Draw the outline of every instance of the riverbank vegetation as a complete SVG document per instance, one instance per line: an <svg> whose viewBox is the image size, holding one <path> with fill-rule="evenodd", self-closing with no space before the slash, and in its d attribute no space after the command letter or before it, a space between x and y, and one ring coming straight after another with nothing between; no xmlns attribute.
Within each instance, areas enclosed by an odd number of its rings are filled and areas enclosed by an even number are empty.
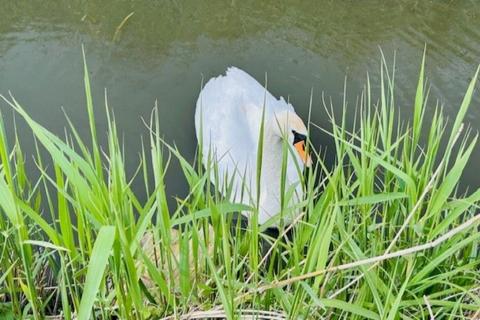
<svg viewBox="0 0 480 320"><path fill-rule="evenodd" d="M475 86L478 70L471 81L454 119L446 119L440 106L429 100L422 61L416 94L412 99L412 116L406 120L400 117L396 106L394 74L382 60L379 91L367 80L355 107L331 105L326 98L322 103L330 116L331 128L319 128L311 121L308 129L326 131L335 145L335 165L324 164L322 153L309 146L316 159L312 168L306 172L303 184L306 196L297 209L303 212L293 223L280 229L280 237L276 239L264 234L265 226L252 225L244 231L236 230L232 213L249 210L256 214L255 208L229 203L210 182L216 167L204 168L198 160L190 162L183 158L180 151L162 140L158 110L154 110L147 124L150 133L143 145L140 164L134 177L143 180L147 198L144 202L131 186L132 176L127 176L124 164L126 155L106 97L104 102L108 120L108 145L99 147L87 66L85 72L86 107L91 135L87 141L80 137L67 117L67 135L62 139L34 120L11 94L2 98L31 129L37 146L35 163L41 176L34 181L27 173L21 142L17 137L8 141L2 119L0 126L0 312L6 319L54 317L68 319L145 319L149 318L188 319L223 317L230 319L245 317L264 319L300 318L385 319L452 319L473 317L480 309L479 190L459 191L458 186L464 169L477 142L477 134L464 122ZM177 200L174 207L167 205L164 176L172 161L178 161L189 188L188 196ZM352 126L346 124L346 112L357 114ZM286 204L291 191L283 191Z"/></svg>

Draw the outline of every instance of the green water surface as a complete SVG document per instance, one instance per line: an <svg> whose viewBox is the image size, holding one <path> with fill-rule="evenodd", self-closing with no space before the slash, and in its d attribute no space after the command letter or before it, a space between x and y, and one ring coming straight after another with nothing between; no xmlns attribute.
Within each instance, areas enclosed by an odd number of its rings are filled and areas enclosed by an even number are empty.
<svg viewBox="0 0 480 320"><path fill-rule="evenodd" d="M139 162L140 136L147 132L141 118L148 118L156 100L161 111L162 131L167 141L174 142L188 159L193 159L196 145L193 122L194 108L202 80L223 72L227 66L234 65L244 69L263 82L267 73L269 91L288 97L302 117L306 118L311 89L314 93L312 120L323 127L329 127L321 102L322 91L340 109L345 75L348 80L349 103L353 105L369 70L372 83L379 83L380 46L390 66L396 51L396 72L397 102L400 114L407 116L411 113L419 66L424 46L427 45L427 73L431 86L431 106L438 100L450 117L455 114L468 83L480 61L480 1L382 1L376 0L354 1L179 1L139 1L76 1L27 1L1 0L0 7L0 93L6 94L10 91L36 120L58 134L62 134L66 123L62 109L70 116L83 136L88 137L87 117L84 103L81 45L85 46L98 115L99 137L105 142L106 120L104 115L103 96L106 87L127 152L126 165L131 174ZM463 181L466 186L479 187L480 183L477 166L480 159L480 148L477 148ZM178 176L178 167L173 165L167 177L167 186L170 196L184 194L185 186ZM474 99L467 120L474 130L480 129L480 101L478 93ZM312 132L314 144L333 151L327 136L318 132ZM18 125L26 151L33 150L31 135L20 121ZM2 101L0 108L6 119L10 119L12 112ZM7 131L13 133L13 121L7 121ZM122 26L122 21L132 13L130 17Z"/></svg>

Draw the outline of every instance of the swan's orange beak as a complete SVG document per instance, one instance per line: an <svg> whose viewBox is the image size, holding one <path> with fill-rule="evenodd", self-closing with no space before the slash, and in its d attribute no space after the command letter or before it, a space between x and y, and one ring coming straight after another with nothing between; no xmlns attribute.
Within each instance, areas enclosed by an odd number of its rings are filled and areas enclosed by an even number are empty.
<svg viewBox="0 0 480 320"><path fill-rule="evenodd" d="M294 146L304 164L308 167L310 167L312 164L312 160L309 154L306 153L305 148L305 141L302 140L294 144Z"/></svg>

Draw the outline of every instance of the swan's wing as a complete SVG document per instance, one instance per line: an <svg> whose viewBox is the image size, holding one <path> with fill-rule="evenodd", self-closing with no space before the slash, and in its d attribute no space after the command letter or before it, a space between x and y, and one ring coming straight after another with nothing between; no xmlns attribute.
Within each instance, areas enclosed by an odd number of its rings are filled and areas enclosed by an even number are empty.
<svg viewBox="0 0 480 320"><path fill-rule="evenodd" d="M255 194L252 178L256 169L257 138L254 134L252 119L257 119L257 110L247 98L248 88L234 79L229 78L228 75L212 79L204 87L197 102L195 120L196 131L199 142L202 146L203 162L205 166L211 166L212 159L216 160L218 176L214 178L214 172L212 172L212 182L217 182L217 186L221 191L225 191L227 184L234 195L232 200L249 204L249 195Z"/></svg>
<svg viewBox="0 0 480 320"><path fill-rule="evenodd" d="M285 101L283 97L277 99L260 83L246 72L235 67L231 67L226 70L226 75L211 79L222 83L224 88L226 87L230 89L229 93L233 92L243 97L244 103L248 106L249 110L253 108L260 113L265 105L266 116L267 118L277 112L287 110L294 111L293 106Z"/></svg>
<svg viewBox="0 0 480 320"><path fill-rule="evenodd" d="M237 128L250 131L250 135L255 147L258 145L259 134L262 117L262 113L265 109L265 123L269 123L276 113L287 110L295 112L293 106L281 97L277 99L262 85L250 75L242 70L234 67L227 68L226 75L210 79L201 92L197 103L196 118L201 108L204 116L208 115L212 120L216 118L214 114L228 112L224 119L236 122L240 120L244 120L241 127L234 126L233 130ZM250 148L254 145L246 146ZM197 125L197 134L198 132L198 123Z"/></svg>
<svg viewBox="0 0 480 320"><path fill-rule="evenodd" d="M294 111L292 105L286 102L283 98L277 99L271 94L257 81L247 73L237 68L232 67L227 70L226 75L210 79L201 92L197 102L195 120L196 131L199 144L203 146L202 152L204 166L210 166L212 158L217 160L218 178L212 172L212 182L216 180L218 190L225 191L225 185L229 185L234 195L229 198L233 201L251 204L256 194L255 184L257 155L259 135L263 109L265 112L265 123L269 122L276 112L287 110ZM262 189L263 197L267 196L266 191Z"/></svg>

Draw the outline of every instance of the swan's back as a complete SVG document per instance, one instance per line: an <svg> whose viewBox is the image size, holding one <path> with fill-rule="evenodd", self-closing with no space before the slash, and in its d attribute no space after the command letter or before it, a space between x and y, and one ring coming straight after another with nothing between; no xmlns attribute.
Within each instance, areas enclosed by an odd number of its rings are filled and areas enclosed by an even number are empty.
<svg viewBox="0 0 480 320"><path fill-rule="evenodd" d="M285 110L293 110L293 107L285 101L282 97L278 100L271 94L256 80L247 73L235 67L231 67L227 69L226 74L210 79L201 91L197 104L196 117L197 122L201 105L204 111L219 111L219 109L237 109L243 112L261 112L265 104L266 118L274 112Z"/></svg>

